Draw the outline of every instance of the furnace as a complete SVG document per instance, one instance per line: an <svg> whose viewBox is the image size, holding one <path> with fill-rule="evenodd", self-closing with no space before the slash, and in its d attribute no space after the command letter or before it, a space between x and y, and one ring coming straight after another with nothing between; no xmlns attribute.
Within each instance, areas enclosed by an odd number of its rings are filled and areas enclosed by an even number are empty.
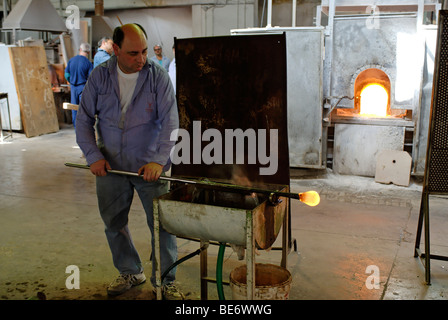
<svg viewBox="0 0 448 320"><path fill-rule="evenodd" d="M336 1L322 1L322 12L328 15L329 33L326 39L326 47L323 82L325 124L327 135L327 164L335 173L375 177L378 155L384 151L406 151L412 156L413 164L412 172L417 175L424 162L425 138L427 124L423 120L429 111L430 99L422 89L429 85L431 71L427 60L434 49L432 41L427 41L435 36L435 22L440 5L433 1L366 1L361 4L357 1Z"/></svg>
<svg viewBox="0 0 448 320"><path fill-rule="evenodd" d="M315 27L273 27L269 24L264 28L235 29L230 32L234 35L286 33L288 64L287 76L288 98L288 129L290 164L292 168L307 169L323 169L330 168L337 174L357 175L371 177L375 176L377 156L384 150L408 152L412 159L411 174L422 175L424 169L433 72L438 13L441 8L440 1L434 0L322 0L321 5L317 7ZM375 102L369 103L368 94L375 98ZM364 110L365 104L370 105L369 110Z"/></svg>

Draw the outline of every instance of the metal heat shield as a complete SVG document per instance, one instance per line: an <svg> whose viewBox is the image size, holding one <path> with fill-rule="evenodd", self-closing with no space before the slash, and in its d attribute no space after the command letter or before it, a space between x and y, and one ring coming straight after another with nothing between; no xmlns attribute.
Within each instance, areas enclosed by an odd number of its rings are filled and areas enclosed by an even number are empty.
<svg viewBox="0 0 448 320"><path fill-rule="evenodd" d="M289 161L287 123L286 60L286 43L285 34L278 35L257 35L238 37L231 36L183 39L175 39L175 49L177 72L177 94L180 122L180 127L188 131L191 137L197 141L198 136L194 137L194 123L200 121L202 134L207 129L218 129L223 138L222 145L222 163L194 163L194 155L193 142L190 151L190 163L173 164L172 175L179 176L229 181L235 183L263 186L270 184L289 186ZM277 168L274 174L260 175L260 168L266 168L269 164L263 164L259 156L259 136L257 133L257 154L256 163L250 163L247 153L247 140L246 140L244 160L239 163L234 159L233 164L226 164L224 160L226 144L232 143L224 139L226 130L240 129L244 132L252 129L258 133L260 129L266 131L266 153L277 160ZM275 151L269 147L272 129L278 130L278 137ZM201 141L201 151L211 142ZM237 152L234 142L234 154Z"/></svg>
<svg viewBox="0 0 448 320"><path fill-rule="evenodd" d="M186 178L205 179L272 190L289 191L289 161L287 127L286 68L285 34L236 37L223 37L180 39L175 40L177 75L177 95L181 130L188 132L189 140L185 152L191 156L176 164L173 159L172 176ZM159 198L158 204L162 223L167 231L177 235L194 237L204 240L213 240L241 245L245 245L248 234L246 232L248 217L254 220L254 237L258 247L266 249L272 246L289 212L289 199L282 198L276 203L269 200L266 196L241 194L186 186L182 186ZM254 133L257 139L245 138L243 150L238 149L236 140L229 141L226 135L227 130ZM209 163L200 157L212 142L221 142L220 148L216 148L215 152L222 155L221 160L218 156L213 163ZM275 162L275 170L270 174L260 174L261 170L271 166L259 155L264 146L264 155L269 155L270 161ZM204 132L210 129L219 134L223 141L202 138ZM233 145L233 161L225 160L229 145ZM249 148L256 151L249 160ZM266 140L262 141L260 132L265 132ZM272 136L277 139L271 143ZM183 135L178 142L183 141Z"/></svg>

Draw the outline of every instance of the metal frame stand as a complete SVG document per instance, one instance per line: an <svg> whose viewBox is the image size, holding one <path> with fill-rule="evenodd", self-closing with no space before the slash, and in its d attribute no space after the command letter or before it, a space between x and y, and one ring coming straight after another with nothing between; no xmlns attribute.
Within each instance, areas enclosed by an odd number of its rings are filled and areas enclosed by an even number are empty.
<svg viewBox="0 0 448 320"><path fill-rule="evenodd" d="M247 250L246 254L247 276L247 300L253 300L255 292L255 239L253 233L253 215L250 210L246 212L246 246ZM208 300L208 282L216 283L216 279L208 277L207 267L208 263L208 255L207 250L203 250L200 255L200 274L201 300ZM199 240L202 247L205 242L204 240ZM228 285L230 283L224 280L223 283Z"/></svg>
<svg viewBox="0 0 448 320"><path fill-rule="evenodd" d="M7 104L7 108L9 121L9 134L5 136L3 134L2 122L1 115L1 109L0 112L0 142L3 143L5 138L11 137L12 139L12 125L10 113L9 101L8 97L8 93L0 93L0 100L2 99L6 99Z"/></svg>
<svg viewBox="0 0 448 320"><path fill-rule="evenodd" d="M255 248L254 225L253 212L247 209L246 214L246 268L247 272L246 277L246 296L247 300L254 300L255 292ZM153 199L154 230L155 261L154 265L156 277L156 300L162 300L162 281L161 276L162 272L160 266L160 220L158 199ZM291 250L290 216L290 201L288 198L288 203L284 218L283 225L282 248L282 257L281 266L286 268L287 262L287 256ZM207 267L208 263L208 256L207 249L200 251L200 278L201 300L208 300L208 282L216 283L216 279L208 277ZM200 247L203 248L208 241L204 240L200 240ZM230 283L222 281L226 284Z"/></svg>
<svg viewBox="0 0 448 320"><path fill-rule="evenodd" d="M254 300L255 286L255 239L253 231L254 227L253 214L250 210L246 210L246 255L247 277L247 300ZM158 200L154 198L153 203L154 229L155 261L153 268L154 267L156 271L156 300L162 300L162 284L160 262L161 261L160 254L160 220ZM207 249L200 252L200 264L201 286L201 300L207 300L208 292L207 286L208 282L216 282L216 279L209 278L207 275ZM205 240L201 240L201 247L205 244Z"/></svg>
<svg viewBox="0 0 448 320"><path fill-rule="evenodd" d="M425 280L428 285L432 284L431 283L431 266L430 259L448 261L448 257L439 255L435 255L430 253L430 230L429 207L429 197L430 193L424 188L421 200L420 212L418 222L417 232L414 253L414 257L419 257L423 264L425 269ZM425 250L423 253L420 249L421 235L424 224L424 240Z"/></svg>
<svg viewBox="0 0 448 320"><path fill-rule="evenodd" d="M426 284L431 285L431 278L430 259L448 261L448 257L437 255L430 254L430 229L429 206L429 197L431 194L448 195L448 148L446 142L446 138L448 135L448 128L446 125L446 116L448 112L448 106L446 102L448 98L448 66L446 62L448 58L447 48L448 48L448 10L441 10L439 13L439 26L437 38L437 46L435 56L431 111L429 124L428 139L421 203L414 252L414 257L420 257L424 262ZM421 233L424 225L425 233L425 252L420 251Z"/></svg>
<svg viewBox="0 0 448 320"><path fill-rule="evenodd" d="M162 300L162 292L161 273L160 260L161 262L160 249L160 226L159 211L158 200L154 198L153 203L154 236L155 254L155 260L153 266L155 268L156 280L156 300Z"/></svg>
<svg viewBox="0 0 448 320"><path fill-rule="evenodd" d="M429 220L429 210L428 212L429 204L429 194L425 189L422 194L419 217L418 222L417 233L414 252L414 257L419 257L424 260L425 274L425 282L429 285L431 281L430 276L430 261L431 257L430 252L430 243ZM420 249L421 235L423 224L424 222L425 229L425 253L422 253Z"/></svg>

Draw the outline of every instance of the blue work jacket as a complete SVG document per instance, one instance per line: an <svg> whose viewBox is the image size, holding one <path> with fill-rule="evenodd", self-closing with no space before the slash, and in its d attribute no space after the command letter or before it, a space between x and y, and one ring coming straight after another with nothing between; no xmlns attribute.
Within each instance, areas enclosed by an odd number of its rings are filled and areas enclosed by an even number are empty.
<svg viewBox="0 0 448 320"><path fill-rule="evenodd" d="M163 56L162 60L157 60L159 59L155 56L153 56L149 59L152 61L160 65L165 68L166 71L169 71L170 59L169 59L165 56Z"/></svg>
<svg viewBox="0 0 448 320"><path fill-rule="evenodd" d="M69 60L65 70L65 75L67 80L71 85L76 86L84 85L88 79L89 75L93 68L92 64L87 57L81 55L77 55Z"/></svg>
<svg viewBox="0 0 448 320"><path fill-rule="evenodd" d="M114 55L107 61L95 68L92 72L84 89L77 116L76 140L86 158L88 165L105 158L114 170L137 172L140 167L150 162L155 162L164 166L164 172L170 168L170 152L176 141L170 141L171 134L179 125L178 113L175 95L168 73L161 67L155 64L148 59L138 77L136 86L131 103L125 115L124 127L120 128L121 108L119 96L119 87L117 75L117 60ZM97 117L97 141L95 137L95 117Z"/></svg>
<svg viewBox="0 0 448 320"><path fill-rule="evenodd" d="M94 68L104 62L110 59L111 55L104 50L103 49L99 49L97 53L95 54L94 58L94 62L93 66Z"/></svg>

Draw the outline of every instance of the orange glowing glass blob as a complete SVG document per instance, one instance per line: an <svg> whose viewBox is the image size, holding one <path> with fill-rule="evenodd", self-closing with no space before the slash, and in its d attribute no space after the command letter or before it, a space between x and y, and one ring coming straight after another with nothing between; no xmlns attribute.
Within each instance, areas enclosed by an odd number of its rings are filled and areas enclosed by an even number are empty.
<svg viewBox="0 0 448 320"><path fill-rule="evenodd" d="M300 193L299 195L300 197L300 201L309 206L317 206L320 202L320 198L319 194L315 191L306 191L308 192Z"/></svg>
<svg viewBox="0 0 448 320"><path fill-rule="evenodd" d="M385 87L379 84L376 83L367 85L361 92L360 107L360 115L364 116L373 117L386 117L387 115L388 97L388 93Z"/></svg>

